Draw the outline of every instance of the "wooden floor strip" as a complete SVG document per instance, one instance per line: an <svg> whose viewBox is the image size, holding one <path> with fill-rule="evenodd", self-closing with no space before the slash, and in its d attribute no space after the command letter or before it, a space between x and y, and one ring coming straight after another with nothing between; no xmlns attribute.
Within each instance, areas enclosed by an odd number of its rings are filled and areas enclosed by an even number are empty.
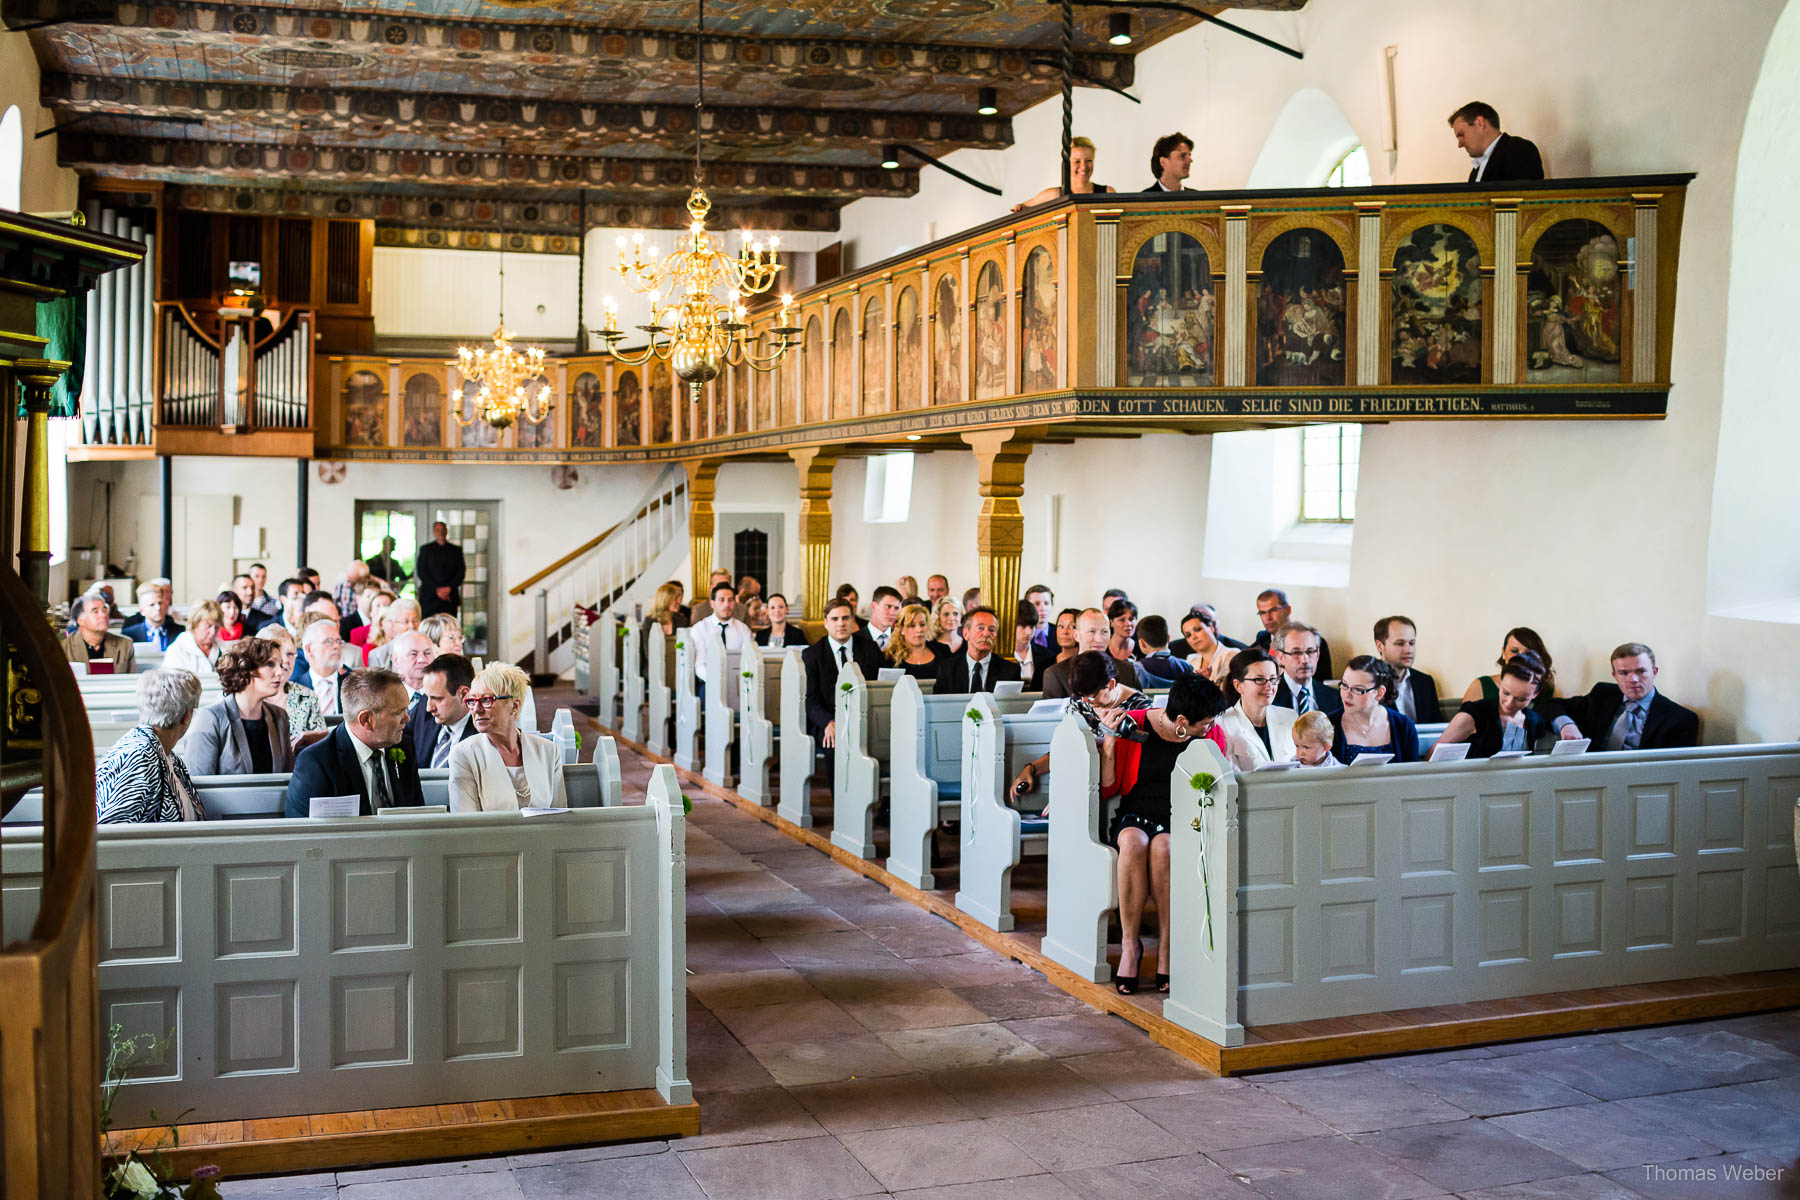
<svg viewBox="0 0 1800 1200"><path fill-rule="evenodd" d="M168 1149L169 1131L160 1127L111 1132L107 1148L116 1154L131 1148L164 1147L176 1177L184 1177L200 1165L217 1164L228 1178L273 1173L293 1173L542 1150L564 1146L698 1134L700 1125L698 1104L668 1105L652 1088L632 1091L528 1098L511 1101L363 1111L180 1126L178 1148Z"/></svg>
<svg viewBox="0 0 1800 1200"><path fill-rule="evenodd" d="M1121 997L1110 985L1082 979L1038 951L1039 934L995 932L959 910L943 895L915 889L876 864L833 845L827 836L789 822L773 808L759 805L677 766L682 781L757 818L926 911L942 916L976 941L1039 972L1067 994L1143 1028L1152 1039L1220 1075L1550 1036L1714 1018L1800 1006L1800 970L1774 971L1509 998L1494 1001L1366 1014L1354 1017L1247 1028L1243 1046L1223 1047L1162 1017L1149 996ZM589 724L649 761L668 764L672 761L590 719Z"/></svg>

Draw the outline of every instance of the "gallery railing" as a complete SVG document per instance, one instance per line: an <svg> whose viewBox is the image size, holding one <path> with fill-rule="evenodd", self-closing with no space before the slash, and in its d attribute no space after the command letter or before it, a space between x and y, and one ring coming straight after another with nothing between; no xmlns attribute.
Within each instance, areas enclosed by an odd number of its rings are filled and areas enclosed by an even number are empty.
<svg viewBox="0 0 1800 1200"><path fill-rule="evenodd" d="M856 439L877 441L929 429L1104 421L1225 425L1466 417L1658 418L1666 413L1682 213L1689 174L1505 184L1091 196L1027 210L872 265L799 294L792 312L800 342L770 374L731 367L693 403L662 362L635 369L598 354L554 360L543 378L557 404L545 421L504 430L458 424L451 411L471 386L445 361L330 357L319 365L327 379L319 452L337 457L619 459L712 457ZM750 316L764 336L778 318L767 308Z"/></svg>

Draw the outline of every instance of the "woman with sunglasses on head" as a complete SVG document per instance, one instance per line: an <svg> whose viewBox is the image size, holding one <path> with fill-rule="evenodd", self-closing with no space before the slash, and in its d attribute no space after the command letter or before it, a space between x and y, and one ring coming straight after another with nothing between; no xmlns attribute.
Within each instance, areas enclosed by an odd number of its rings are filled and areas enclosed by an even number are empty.
<svg viewBox="0 0 1800 1200"><path fill-rule="evenodd" d="M1392 667L1376 656L1360 655L1346 663L1338 688L1343 704L1342 711L1329 715L1336 730L1331 753L1340 762L1349 764L1362 754L1391 754L1396 762L1418 761L1418 732L1414 722L1390 706L1389 701L1393 688Z"/></svg>
<svg viewBox="0 0 1800 1200"><path fill-rule="evenodd" d="M478 735L460 741L450 755L449 802L452 811L498 811L537 807L568 808L561 755L553 741L520 730L519 713L526 693L527 675L516 666L495 662L477 673L465 699Z"/></svg>

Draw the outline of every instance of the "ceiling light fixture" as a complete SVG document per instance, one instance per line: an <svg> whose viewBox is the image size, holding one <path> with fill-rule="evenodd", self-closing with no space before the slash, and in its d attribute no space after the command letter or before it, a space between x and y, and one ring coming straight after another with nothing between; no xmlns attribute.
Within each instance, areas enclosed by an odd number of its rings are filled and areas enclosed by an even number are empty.
<svg viewBox="0 0 1800 1200"><path fill-rule="evenodd" d="M466 406L459 396L453 415L464 428L481 420L496 429L506 429L522 416L533 425L548 416L553 407L548 382L539 385L534 395L527 391L527 386L536 383L545 372L545 353L537 346L520 351L511 345L512 333L504 326L504 254L507 237L505 201L494 200L500 216L499 292L499 319L491 347L459 346L457 368L463 377L481 383L471 412L465 417ZM501 179L507 178L505 145L502 141Z"/></svg>
<svg viewBox="0 0 1800 1200"><path fill-rule="evenodd" d="M978 90L978 100L977 111L979 115L989 116L997 114L997 90L992 87L983 87Z"/></svg>
<svg viewBox="0 0 1800 1200"><path fill-rule="evenodd" d="M888 144L883 146L881 165L884 169L897 169L900 164L900 147L896 144Z"/></svg>
<svg viewBox="0 0 1800 1200"><path fill-rule="evenodd" d="M1109 41L1112 45L1119 46L1129 45L1133 40L1131 29L1131 17L1129 13L1116 12L1109 15L1108 21L1109 31Z"/></svg>

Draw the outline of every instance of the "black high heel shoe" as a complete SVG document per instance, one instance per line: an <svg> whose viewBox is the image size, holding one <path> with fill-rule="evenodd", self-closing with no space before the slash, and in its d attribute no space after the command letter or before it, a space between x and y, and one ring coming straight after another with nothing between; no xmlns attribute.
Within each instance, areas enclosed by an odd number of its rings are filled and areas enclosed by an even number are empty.
<svg viewBox="0 0 1800 1200"><path fill-rule="evenodd" d="M1155 982L1156 990L1160 993L1166 994L1169 992L1170 978L1168 974L1158 972L1155 975Z"/></svg>

